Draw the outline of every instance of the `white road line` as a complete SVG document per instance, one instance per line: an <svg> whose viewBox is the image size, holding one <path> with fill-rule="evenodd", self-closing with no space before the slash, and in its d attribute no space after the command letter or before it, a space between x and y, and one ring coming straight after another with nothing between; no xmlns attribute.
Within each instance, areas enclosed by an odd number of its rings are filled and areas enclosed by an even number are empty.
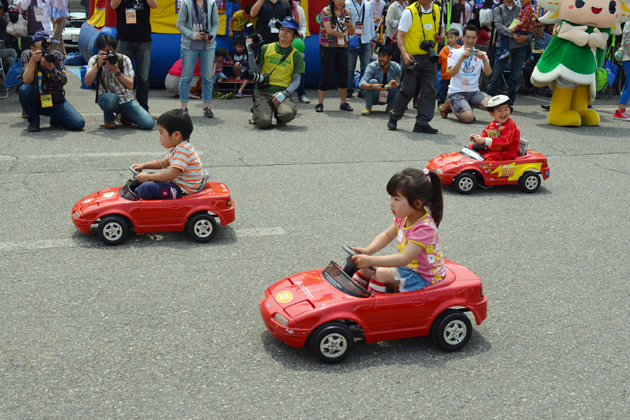
<svg viewBox="0 0 630 420"><path fill-rule="evenodd" d="M59 239L31 241L7 241L0 243L0 252L12 252L22 250L37 250L55 248L92 247L101 246L105 246L95 235L85 236L72 239ZM287 233L280 227L271 227L269 228L252 228L234 229L232 232L236 235L237 239L244 237L259 237L283 235ZM161 242L169 242L180 241L180 238L167 238L157 232L153 234L145 234L153 237L152 241ZM133 244L134 241L138 241L140 237L132 238L127 242ZM227 236L232 236L230 231Z"/></svg>
<svg viewBox="0 0 630 420"><path fill-rule="evenodd" d="M91 153L60 154L30 155L20 155L16 156L0 155L0 160L19 159L57 159L90 158L116 157L139 156L160 156L165 155L165 153L155 152L148 151L150 152L113 152ZM199 155L203 155L203 152L198 152Z"/></svg>

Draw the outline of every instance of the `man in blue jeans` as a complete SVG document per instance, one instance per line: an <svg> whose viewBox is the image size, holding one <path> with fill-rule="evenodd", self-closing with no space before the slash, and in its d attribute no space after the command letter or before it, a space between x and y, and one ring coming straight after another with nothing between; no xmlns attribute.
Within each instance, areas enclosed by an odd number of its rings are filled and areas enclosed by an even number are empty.
<svg viewBox="0 0 630 420"><path fill-rule="evenodd" d="M366 68L364 75L359 84L360 89L365 90L365 107L360 115L370 115L372 110L373 105L387 104L385 112L388 113L393 109L399 89L401 77L401 65L391 60L393 52L390 45L381 45L377 51L378 60L369 64Z"/></svg>
<svg viewBox="0 0 630 420"><path fill-rule="evenodd" d="M135 123L140 129L151 130L155 124L152 116L134 99L132 91L134 71L130 60L126 55L116 53L117 41L110 35L100 35L95 42L98 50L98 54L90 58L85 78L85 83L90 86L93 82L97 82L97 102L104 113L105 128L110 129L116 128L116 113L121 113L121 124L128 125Z"/></svg>
<svg viewBox="0 0 630 420"><path fill-rule="evenodd" d="M139 103L148 113L149 109L148 101L149 91L149 81L148 81L150 65L152 42L151 34L150 9L157 9L157 0L111 0L111 7L116 10L117 24L117 38L119 41L119 47L117 51L135 61L137 78L136 91L136 96Z"/></svg>
<svg viewBox="0 0 630 420"><path fill-rule="evenodd" d="M73 131L81 131L85 124L84 119L65 98L64 87L67 82L67 77L61 53L52 50L52 45L58 43L51 35L43 31L39 31L34 34L30 49L23 51L21 57L22 78L23 84L20 88L19 93L20 104L28 116L28 132L38 132L40 128L40 115L50 116L50 126L58 126Z"/></svg>
<svg viewBox="0 0 630 420"><path fill-rule="evenodd" d="M354 74L356 67L357 58L360 59L360 74L362 79L367 66L370 62L371 52L371 41L375 34L375 30L373 22L373 13L371 3L365 0L346 0L345 6L351 13L352 22L354 26L354 35L350 38L358 39L360 46L360 51L354 53L350 52L353 40L349 42L348 71L348 85L347 96L351 97L354 91Z"/></svg>
<svg viewBox="0 0 630 420"><path fill-rule="evenodd" d="M513 0L504 0L503 4L494 8L493 13L494 24L497 35L496 40L497 52L501 47L501 40L504 36L509 38L509 49L511 57L511 61L510 78L508 82L508 90L507 94L513 105L515 102L516 95L520 86L523 68L527 57L528 43L533 37L533 33L528 36L511 33L509 27L519 14L521 7L515 4ZM495 61L487 88L486 93L491 96L495 96L502 76L506 68L508 60L499 60L500 54L496 54Z"/></svg>

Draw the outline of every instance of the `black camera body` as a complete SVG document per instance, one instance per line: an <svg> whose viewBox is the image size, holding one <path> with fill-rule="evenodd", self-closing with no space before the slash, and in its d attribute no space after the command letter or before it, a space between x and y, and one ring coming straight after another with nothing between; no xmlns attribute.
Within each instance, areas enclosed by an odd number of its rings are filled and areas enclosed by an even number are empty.
<svg viewBox="0 0 630 420"><path fill-rule="evenodd" d="M269 75L265 73L261 73L261 74L254 72L249 69L244 69L241 74L243 79L252 81L257 84L258 89L264 89L268 87L270 83Z"/></svg>
<svg viewBox="0 0 630 420"><path fill-rule="evenodd" d="M41 42L41 46L42 56L46 61L50 63L54 63L56 59L56 57L53 53L48 51L48 49L52 44L52 42L53 38L44 38Z"/></svg>
<svg viewBox="0 0 630 420"><path fill-rule="evenodd" d="M435 41L429 41L425 40L421 43L420 48L428 53L429 59L431 63L436 63L439 59L439 55L435 50Z"/></svg>
<svg viewBox="0 0 630 420"><path fill-rule="evenodd" d="M118 61L118 54L112 50L109 50L105 52L106 57L106 61L111 65L113 65L117 63Z"/></svg>
<svg viewBox="0 0 630 420"><path fill-rule="evenodd" d="M251 22L247 22L246 25L246 29L247 35L252 41L251 45L254 50L260 49L264 44L264 41L262 37L256 30L254 26Z"/></svg>
<svg viewBox="0 0 630 420"><path fill-rule="evenodd" d="M212 41L213 37L208 30L204 29L203 29L198 32L207 36L210 42Z"/></svg>
<svg viewBox="0 0 630 420"><path fill-rule="evenodd" d="M420 68L420 63L413 61L412 64L409 65L405 67L405 73L409 74L410 76L415 74Z"/></svg>

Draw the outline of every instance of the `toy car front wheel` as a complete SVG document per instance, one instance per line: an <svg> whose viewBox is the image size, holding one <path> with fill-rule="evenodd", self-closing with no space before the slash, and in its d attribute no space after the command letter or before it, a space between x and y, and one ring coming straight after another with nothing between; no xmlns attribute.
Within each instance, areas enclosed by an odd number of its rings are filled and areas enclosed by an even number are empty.
<svg viewBox="0 0 630 420"><path fill-rule="evenodd" d="M205 213L200 213L195 215L188 220L188 233L198 242L204 243L213 239L217 232L217 223L212 215Z"/></svg>
<svg viewBox="0 0 630 420"><path fill-rule="evenodd" d="M432 330L433 339L439 347L446 351L455 351L460 349L465 346L470 339L472 334L472 325L470 320L463 312L452 310L447 310L440 315L434 322Z"/></svg>
<svg viewBox="0 0 630 420"><path fill-rule="evenodd" d="M124 218L114 215L110 215L102 218L98 225L97 233L102 242L108 245L117 245L123 242L127 238L129 227L127 222Z"/></svg>
<svg viewBox="0 0 630 420"><path fill-rule="evenodd" d="M541 183L540 176L537 172L529 171L522 175L519 179L519 188L526 193L532 193L536 192L539 188Z"/></svg>
<svg viewBox="0 0 630 420"><path fill-rule="evenodd" d="M478 183L475 175L467 172L465 172L456 176L453 182L453 187L454 185L455 190L461 194L468 194L472 192L476 189Z"/></svg>
<svg viewBox="0 0 630 420"><path fill-rule="evenodd" d="M311 341L311 349L315 356L321 360L328 363L337 363L345 359L351 351L354 344L354 338L352 333L347 326L338 322L332 322L321 326L314 331Z"/></svg>

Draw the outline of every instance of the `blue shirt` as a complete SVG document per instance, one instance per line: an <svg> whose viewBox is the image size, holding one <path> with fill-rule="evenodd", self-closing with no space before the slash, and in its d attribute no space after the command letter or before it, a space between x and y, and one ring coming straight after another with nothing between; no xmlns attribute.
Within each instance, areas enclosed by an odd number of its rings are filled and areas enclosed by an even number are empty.
<svg viewBox="0 0 630 420"><path fill-rule="evenodd" d="M378 61L370 63L366 68L363 78L359 81L359 87L366 83L369 84L371 79L376 79L379 84L383 83L384 72L380 65ZM395 79L400 82L401 72L401 65L393 61L390 61L390 65L385 84L390 82L391 80Z"/></svg>
<svg viewBox="0 0 630 420"><path fill-rule="evenodd" d="M539 39L535 36L534 35L535 43L535 49L544 50L548 45L552 39L552 35L546 32L544 32L543 37Z"/></svg>
<svg viewBox="0 0 630 420"><path fill-rule="evenodd" d="M50 18L54 20L54 19L61 18L68 18L69 16L69 10L67 0L59 0L58 5L65 4L65 8L63 9L59 9L51 5L49 9Z"/></svg>

